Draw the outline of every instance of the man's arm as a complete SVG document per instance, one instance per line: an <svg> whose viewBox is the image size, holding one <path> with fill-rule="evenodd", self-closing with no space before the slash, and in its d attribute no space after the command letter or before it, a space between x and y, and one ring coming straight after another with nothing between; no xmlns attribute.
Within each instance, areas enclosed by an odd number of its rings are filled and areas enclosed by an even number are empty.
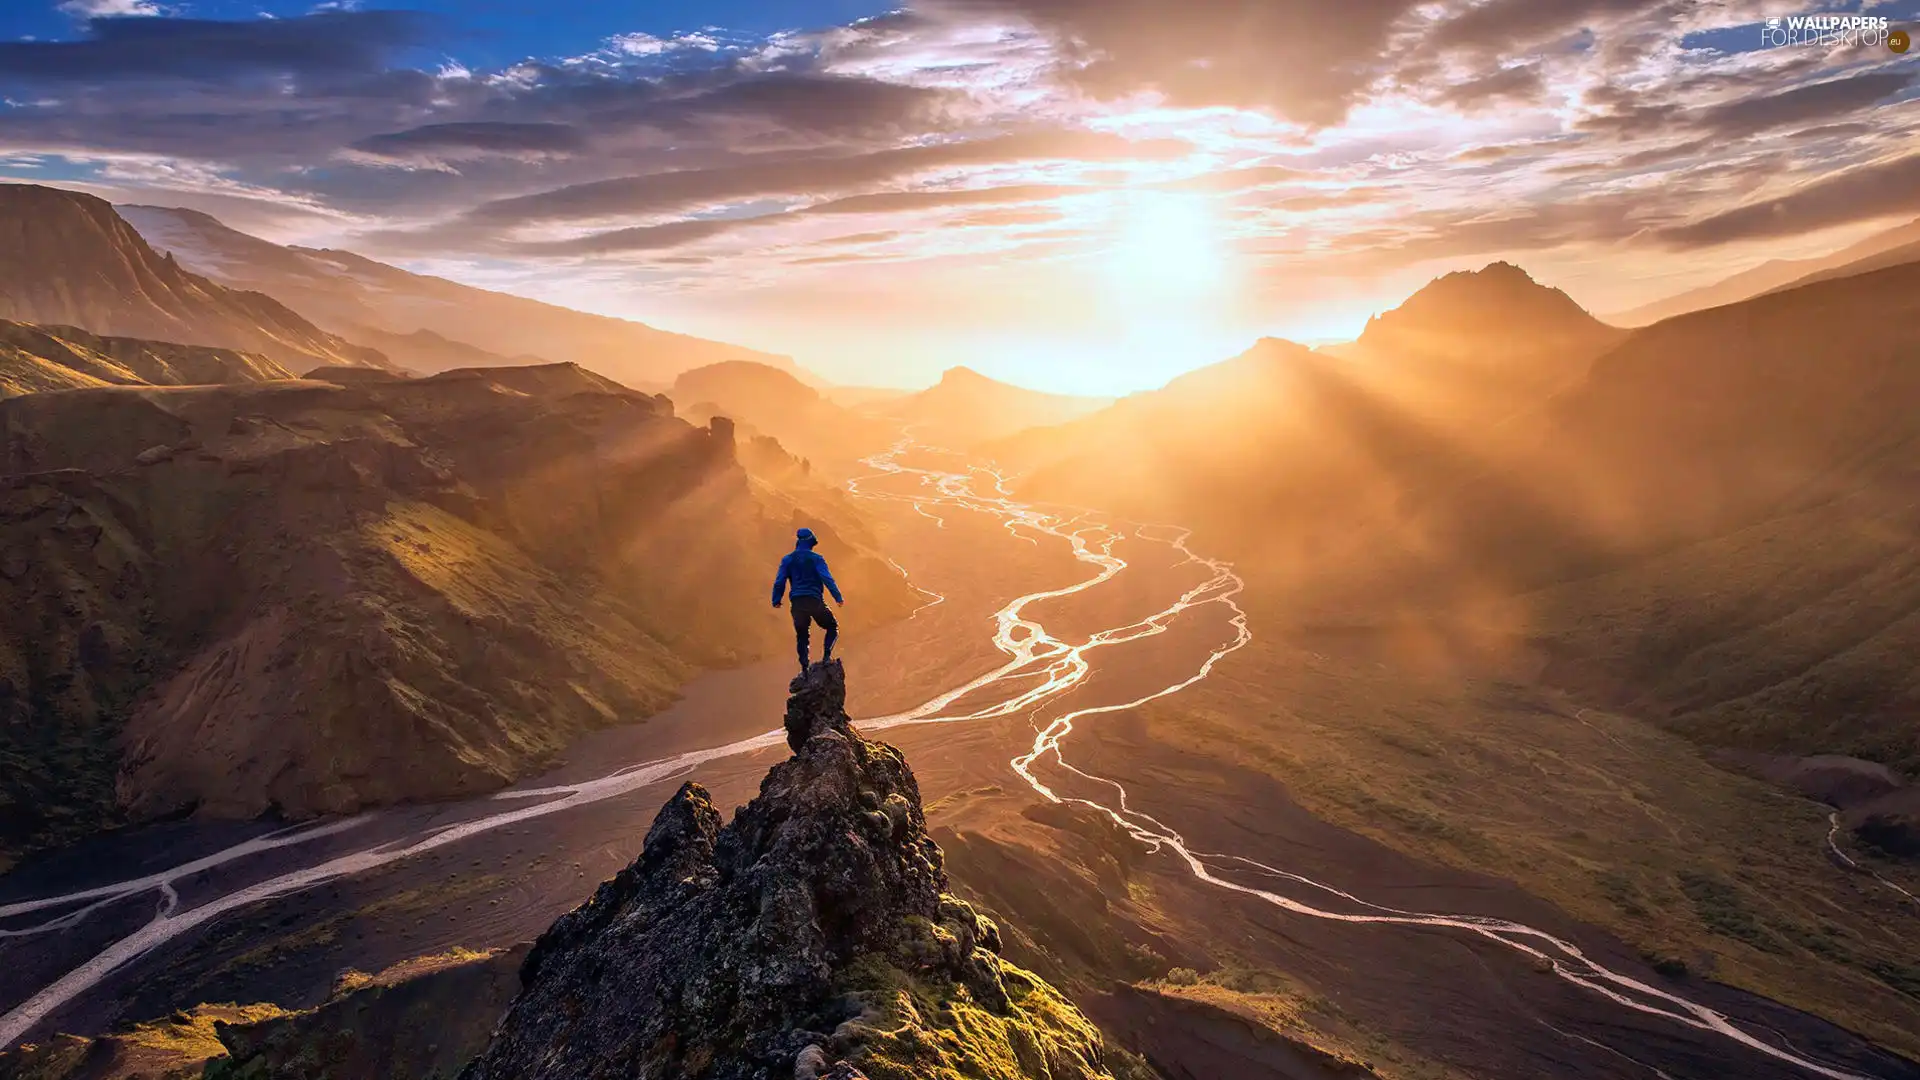
<svg viewBox="0 0 1920 1080"><path fill-rule="evenodd" d="M842 595L828 568L824 557L816 555L815 557L818 563L818 570L822 581L837 603L845 603Z"/></svg>
<svg viewBox="0 0 1920 1080"><path fill-rule="evenodd" d="M789 581L791 570L791 555L781 559L772 591L772 605L776 608L780 606Z"/></svg>

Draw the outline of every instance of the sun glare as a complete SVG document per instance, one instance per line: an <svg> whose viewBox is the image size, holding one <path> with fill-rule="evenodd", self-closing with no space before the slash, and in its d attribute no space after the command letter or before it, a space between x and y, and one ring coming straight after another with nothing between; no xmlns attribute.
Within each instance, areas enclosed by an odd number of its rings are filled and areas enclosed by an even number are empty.
<svg viewBox="0 0 1920 1080"><path fill-rule="evenodd" d="M1113 207L1111 242L1105 251L1104 333L1100 334L1104 378L1116 384L1153 387L1208 360L1196 354L1197 342L1218 346L1237 283L1232 252L1213 199L1203 195L1135 191L1119 198Z"/></svg>
<svg viewBox="0 0 1920 1080"><path fill-rule="evenodd" d="M1110 251L1109 271L1115 296L1128 310L1148 310L1163 313L1171 309L1192 309L1219 292L1226 280L1226 254L1219 221L1205 197L1164 193L1132 193L1119 209L1116 240Z"/></svg>

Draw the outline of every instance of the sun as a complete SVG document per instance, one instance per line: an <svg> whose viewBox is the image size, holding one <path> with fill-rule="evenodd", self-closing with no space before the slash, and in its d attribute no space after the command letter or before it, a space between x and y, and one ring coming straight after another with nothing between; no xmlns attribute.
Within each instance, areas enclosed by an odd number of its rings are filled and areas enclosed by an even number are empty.
<svg viewBox="0 0 1920 1080"><path fill-rule="evenodd" d="M1228 258L1220 222L1209 197L1161 192L1132 192L1117 208L1116 237L1109 251L1108 271L1114 298L1128 310L1161 313L1194 307L1217 295L1226 282Z"/></svg>

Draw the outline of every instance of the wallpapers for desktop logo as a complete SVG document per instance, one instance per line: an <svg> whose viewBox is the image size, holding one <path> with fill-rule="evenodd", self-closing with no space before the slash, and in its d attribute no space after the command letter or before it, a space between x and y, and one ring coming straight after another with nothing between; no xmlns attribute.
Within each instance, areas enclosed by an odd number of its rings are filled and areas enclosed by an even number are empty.
<svg viewBox="0 0 1920 1080"><path fill-rule="evenodd" d="M1813 14L1768 18L1761 29L1762 43L1765 47L1807 46L1826 47L1860 47L1885 48L1903 54L1911 44L1907 32L1893 28L1889 19L1885 16Z"/></svg>

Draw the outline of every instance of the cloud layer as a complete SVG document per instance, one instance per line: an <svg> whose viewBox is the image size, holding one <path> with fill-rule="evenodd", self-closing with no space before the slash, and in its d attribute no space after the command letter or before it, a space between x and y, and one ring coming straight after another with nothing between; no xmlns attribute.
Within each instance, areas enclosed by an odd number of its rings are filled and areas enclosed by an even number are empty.
<svg viewBox="0 0 1920 1080"><path fill-rule="evenodd" d="M535 292L563 276L580 302L693 325L752 304L765 345L798 328L828 348L821 306L860 296L903 325L959 309L918 297L966 298L970 315L1036 330L1100 318L1102 269L1155 214L1198 223L1235 273L1214 317L1242 331L1288 331L1290 312L1357 306L1443 263L1507 257L1603 282L1717 273L1758 256L1753 244L1822 244L1821 234L1920 213L1916 61L1867 47L1759 49L1758 21L1778 12L1769 0L1347 0L922 0L890 16L766 35L640 26L560 54L482 70L458 62L462 27L405 11L339 10L229 22L174 17L130 0L91 1L72 40L0 42L0 171L19 180L49 176L140 201L196 206L262 227ZM1601 309L1644 299L1596 285ZM1874 12L1910 20L1919 0L1874 6ZM1032 306L1007 294L1021 288L1057 299Z"/></svg>

